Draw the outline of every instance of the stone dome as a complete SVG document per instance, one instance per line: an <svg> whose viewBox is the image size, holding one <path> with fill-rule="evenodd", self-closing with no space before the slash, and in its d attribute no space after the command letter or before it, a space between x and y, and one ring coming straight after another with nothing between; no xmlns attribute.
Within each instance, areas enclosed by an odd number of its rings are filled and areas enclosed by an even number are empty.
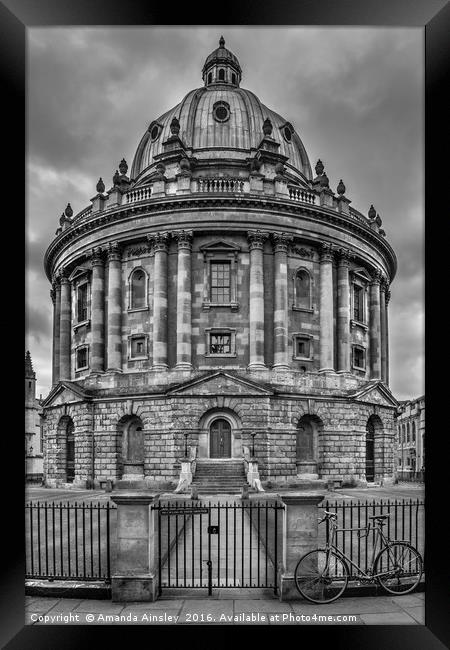
<svg viewBox="0 0 450 650"><path fill-rule="evenodd" d="M179 137L190 156L195 157L198 162L215 160L219 164L231 160L244 162L255 153L264 137L263 124L268 117L272 125L272 131L269 137L274 140L277 153L286 158L286 169L295 180L311 180L312 176L310 163L304 146L292 123L262 103L252 91L239 87L241 72L239 61L229 50L221 46L215 50L207 57L203 70L204 87L191 90L180 103L150 123L136 151L131 170L131 179L140 182L152 172L158 162L158 156L163 153L163 144L172 136L170 126L173 118L178 118L180 127Z"/></svg>

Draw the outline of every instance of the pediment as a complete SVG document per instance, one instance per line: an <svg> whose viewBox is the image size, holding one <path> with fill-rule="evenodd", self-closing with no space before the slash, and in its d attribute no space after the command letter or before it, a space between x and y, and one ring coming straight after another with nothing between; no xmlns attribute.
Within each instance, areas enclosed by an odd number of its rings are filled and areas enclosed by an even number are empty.
<svg viewBox="0 0 450 650"><path fill-rule="evenodd" d="M62 405L70 402L90 399L90 394L71 382L61 382L55 386L49 394L47 398L43 401L42 406L43 407Z"/></svg>
<svg viewBox="0 0 450 650"><path fill-rule="evenodd" d="M91 268L90 268L83 266L77 266L72 272L69 277L69 281L72 281L77 278L87 274L91 272Z"/></svg>
<svg viewBox="0 0 450 650"><path fill-rule="evenodd" d="M236 252L240 251L240 247L233 243L228 242L221 240L218 240L211 242L200 247L200 250L204 253L211 253L220 251L221 252Z"/></svg>
<svg viewBox="0 0 450 650"><path fill-rule="evenodd" d="M269 396L274 392L260 385L255 382L240 378L221 371L175 387L171 389L166 393L169 395L216 395Z"/></svg>
<svg viewBox="0 0 450 650"><path fill-rule="evenodd" d="M352 270L351 272L352 274L369 283L372 279L370 275L367 271L367 270L361 267L362 268L357 268Z"/></svg>
<svg viewBox="0 0 450 650"><path fill-rule="evenodd" d="M380 381L375 382L371 382L367 385L351 394L351 397L356 401L378 404L378 405L398 408L398 402L388 388Z"/></svg>

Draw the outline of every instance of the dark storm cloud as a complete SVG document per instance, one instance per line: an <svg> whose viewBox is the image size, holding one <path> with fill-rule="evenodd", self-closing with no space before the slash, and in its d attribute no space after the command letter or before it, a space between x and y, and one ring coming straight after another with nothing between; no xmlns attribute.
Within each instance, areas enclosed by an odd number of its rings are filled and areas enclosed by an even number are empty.
<svg viewBox="0 0 450 650"><path fill-rule="evenodd" d="M389 240L398 257L398 273L392 287L390 310L391 388L400 400L423 393L423 41L422 29L308 28L180 28L119 28L83 29L61 28L29 29L28 130L28 277L33 289L26 298L31 312L29 335L31 350L42 392L48 390L50 379L51 341L49 285L42 268L42 257L57 228L59 217L69 200L75 212L87 206L99 176L103 176L107 188L122 156L126 158L130 166L136 147L149 122L179 102L190 89L202 86L201 71L206 56L215 48L222 32L228 46L238 57L244 72L242 85L256 93L263 103L293 122L303 141L313 167L318 157L323 160L333 189L342 177L353 206L365 213L372 202L381 216Z"/></svg>

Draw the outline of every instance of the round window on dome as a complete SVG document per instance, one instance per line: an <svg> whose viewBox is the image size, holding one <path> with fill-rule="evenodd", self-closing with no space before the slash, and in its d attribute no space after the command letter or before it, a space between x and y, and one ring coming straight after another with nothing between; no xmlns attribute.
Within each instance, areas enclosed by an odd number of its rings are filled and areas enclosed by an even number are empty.
<svg viewBox="0 0 450 650"><path fill-rule="evenodd" d="M224 122L228 120L230 116L230 112L229 107L225 102L221 102L214 105L213 112L214 119L219 122Z"/></svg>
<svg viewBox="0 0 450 650"><path fill-rule="evenodd" d="M156 124L152 126L150 130L150 136L152 141L154 141L159 137L160 133L160 129L159 125Z"/></svg>
<svg viewBox="0 0 450 650"><path fill-rule="evenodd" d="M285 139L287 142L291 142L292 138L292 132L290 127L289 126L285 126L283 129L283 135Z"/></svg>

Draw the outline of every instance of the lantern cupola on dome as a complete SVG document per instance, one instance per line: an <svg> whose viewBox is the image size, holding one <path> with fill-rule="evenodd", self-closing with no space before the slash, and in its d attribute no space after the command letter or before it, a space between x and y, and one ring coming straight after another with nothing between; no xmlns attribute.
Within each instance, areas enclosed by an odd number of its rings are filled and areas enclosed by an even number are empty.
<svg viewBox="0 0 450 650"><path fill-rule="evenodd" d="M230 85L238 88L242 77L242 71L237 57L229 50L225 46L225 41L222 35L219 41L219 47L212 52L206 59L202 72L202 76L206 87L213 85Z"/></svg>

